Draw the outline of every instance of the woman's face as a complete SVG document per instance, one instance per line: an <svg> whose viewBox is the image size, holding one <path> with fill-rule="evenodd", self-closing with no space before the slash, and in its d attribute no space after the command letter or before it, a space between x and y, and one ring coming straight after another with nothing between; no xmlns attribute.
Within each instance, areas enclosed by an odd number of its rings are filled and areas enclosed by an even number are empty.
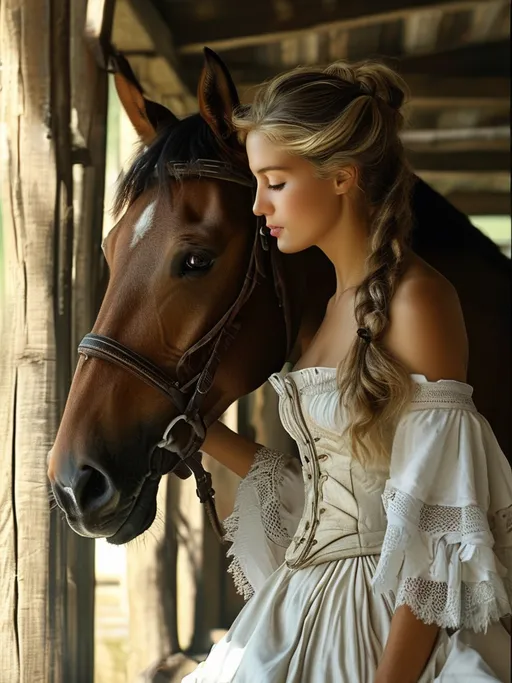
<svg viewBox="0 0 512 683"><path fill-rule="evenodd" d="M257 194L253 208L254 214L264 216L273 236L277 238L279 249L285 253L295 253L315 245L320 246L326 238L340 223L342 203L339 189L334 179L320 179L315 176L315 168L311 163L300 157L292 154L274 144L262 132L252 131L247 135L246 146L250 167L257 180Z"/></svg>

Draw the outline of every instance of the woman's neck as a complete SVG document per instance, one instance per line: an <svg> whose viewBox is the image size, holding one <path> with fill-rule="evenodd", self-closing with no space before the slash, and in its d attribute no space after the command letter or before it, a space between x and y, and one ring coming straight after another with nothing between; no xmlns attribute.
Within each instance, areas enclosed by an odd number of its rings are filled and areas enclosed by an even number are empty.
<svg viewBox="0 0 512 683"><path fill-rule="evenodd" d="M369 251L369 230L368 223L360 213L353 210L346 210L342 220L327 233L321 243L317 245L326 255L333 264L336 272L337 287L334 300L348 289L358 286L364 279L366 272L366 262Z"/></svg>

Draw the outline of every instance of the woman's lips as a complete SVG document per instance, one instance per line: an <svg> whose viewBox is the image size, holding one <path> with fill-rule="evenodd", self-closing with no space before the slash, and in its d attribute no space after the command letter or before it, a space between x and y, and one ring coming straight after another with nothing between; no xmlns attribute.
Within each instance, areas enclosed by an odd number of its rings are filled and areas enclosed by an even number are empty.
<svg viewBox="0 0 512 683"><path fill-rule="evenodd" d="M269 225L267 226L270 232L270 235L274 237L278 237L283 228L279 226L275 226Z"/></svg>

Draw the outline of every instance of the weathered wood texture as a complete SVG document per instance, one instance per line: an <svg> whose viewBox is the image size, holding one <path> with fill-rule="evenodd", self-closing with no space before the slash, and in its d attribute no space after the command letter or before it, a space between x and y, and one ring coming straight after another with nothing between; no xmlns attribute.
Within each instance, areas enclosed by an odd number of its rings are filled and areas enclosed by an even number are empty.
<svg viewBox="0 0 512 683"><path fill-rule="evenodd" d="M0 29L0 51L2 55L2 177L3 235L5 247L5 293L2 310L0 369L0 456L3 474L0 484L0 611L1 667L2 683L45 683L60 679L59 655L62 651L60 631L62 613L60 599L56 604L50 601L49 558L60 549L50 545L50 520L46 479L46 458L55 431L57 410L54 272L53 268L57 226L54 213L58 198L57 172L49 125L50 99L50 47L49 2L41 0L28 0L22 5L14 0L5 0L1 6ZM54 593L61 595L61 584ZM53 565L61 559L53 557ZM36 43L39 50L30 49Z"/></svg>
<svg viewBox="0 0 512 683"><path fill-rule="evenodd" d="M73 534L57 512L50 513L46 464L75 363L75 339L91 326L96 310L88 292L96 292L98 266L92 245L93 228L101 230L101 210L88 211L88 197L102 195L106 75L100 73L86 50L83 35L86 1L54 0L5 0L0 6L0 52L2 57L0 118L4 260L4 282L0 324L0 456L4 475L0 483L0 683L91 683L93 679L93 609L94 562L93 543ZM80 129L83 148L91 160L91 173L73 173L74 149ZM90 82L94 96L81 97Z"/></svg>
<svg viewBox="0 0 512 683"><path fill-rule="evenodd" d="M114 6L114 0L87 1L71 2L70 64L71 68L71 130L73 142L74 231L73 248L74 273L70 325L71 364L74 369L77 357L76 350L79 341L93 326L105 287L104 282L108 274L101 249L104 202L106 143L106 126L108 95L108 74L97 65L98 54L93 51L94 45L101 46L111 35ZM75 599L68 606L69 618L76 626L71 633L73 638L72 660L74 664L73 681L90 683L94 680L95 568L94 541L81 538L68 531L69 538L67 561L68 576L75 589ZM84 41L84 29L94 8L99 31L98 42ZM77 155L82 151L83 164L77 164Z"/></svg>
<svg viewBox="0 0 512 683"><path fill-rule="evenodd" d="M471 0L388 0L384 3L380 0L364 0L357 3L349 3L338 0L320 5L304 0L283 7L273 3L239 3L234 0L226 0L218 5L206 8L199 3L160 2L161 8L169 24L180 27L174 38L179 50L182 54L200 52L205 44L216 50L223 50L256 45L262 45L303 35L313 31L363 28L400 19L419 11L445 9L452 12L460 11L472 6Z"/></svg>

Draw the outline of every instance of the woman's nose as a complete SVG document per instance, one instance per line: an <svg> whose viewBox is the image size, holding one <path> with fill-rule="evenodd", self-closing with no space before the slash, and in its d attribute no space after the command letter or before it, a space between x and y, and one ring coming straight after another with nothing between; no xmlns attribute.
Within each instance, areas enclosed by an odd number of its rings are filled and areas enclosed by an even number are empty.
<svg viewBox="0 0 512 683"><path fill-rule="evenodd" d="M271 211L269 209L268 202L264 201L259 191L256 195L255 200L253 204L253 213L257 216L266 216L270 215Z"/></svg>

